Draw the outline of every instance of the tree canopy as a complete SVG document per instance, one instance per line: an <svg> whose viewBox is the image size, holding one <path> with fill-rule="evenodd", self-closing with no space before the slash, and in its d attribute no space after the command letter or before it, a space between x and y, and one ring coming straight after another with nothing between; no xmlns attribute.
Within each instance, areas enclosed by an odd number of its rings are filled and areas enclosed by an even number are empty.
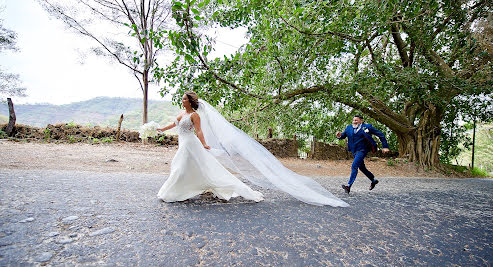
<svg viewBox="0 0 493 267"><path fill-rule="evenodd" d="M374 121L387 127L395 136L400 154L427 167L440 167L439 151L442 139L450 141L447 146L456 146L460 138L449 138L442 127L453 125L458 129L460 120L466 120L472 108L470 100L476 98L482 120L491 120L493 53L491 38L491 3L487 1L359 1L355 0L329 1L220 1L174 1L174 17L182 29L167 32L179 56L169 68L156 69L157 77L165 80L169 86L177 86L179 91L194 90L203 98L223 107L224 111L253 130L261 117L265 124L272 124L278 131L290 134L294 132L317 136L330 141L331 126L341 127L341 123L348 122L347 113L361 112ZM246 27L249 40L238 52L228 57L212 59L207 57L213 47L213 40L196 29L216 25L233 28Z"/></svg>

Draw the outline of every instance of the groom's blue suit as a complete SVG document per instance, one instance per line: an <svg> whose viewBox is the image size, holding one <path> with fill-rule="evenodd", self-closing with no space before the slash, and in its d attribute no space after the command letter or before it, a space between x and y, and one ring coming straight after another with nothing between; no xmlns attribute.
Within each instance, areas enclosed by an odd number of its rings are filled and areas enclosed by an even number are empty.
<svg viewBox="0 0 493 267"><path fill-rule="evenodd" d="M373 183L374 179L374 176L366 167L364 163L364 159L369 151L376 151L377 145L371 136L372 135L376 135L380 140L382 144L383 148L388 148L388 144L386 139L383 133L375 128L370 124L361 124L360 128L354 129L352 125L347 126L345 130L341 135L340 139L348 138L348 151L352 152L354 159L351 169L351 175L348 184L349 188L353 184L356 178L358 171L358 167Z"/></svg>

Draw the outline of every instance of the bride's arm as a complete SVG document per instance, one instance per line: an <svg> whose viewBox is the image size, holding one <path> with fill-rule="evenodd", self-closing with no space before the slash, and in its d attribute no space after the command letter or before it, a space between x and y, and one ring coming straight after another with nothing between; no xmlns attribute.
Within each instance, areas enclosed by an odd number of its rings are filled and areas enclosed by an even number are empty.
<svg viewBox="0 0 493 267"><path fill-rule="evenodd" d="M162 128L157 128L156 130L160 131L164 131L174 128L176 126L175 122L172 123Z"/></svg>
<svg viewBox="0 0 493 267"><path fill-rule="evenodd" d="M158 128L155 130L163 132L164 131L174 128L176 125L177 127L178 118L182 117L181 116L181 113L175 120L175 121L168 125L162 128Z"/></svg>
<svg viewBox="0 0 493 267"><path fill-rule="evenodd" d="M197 113L193 113L191 117L196 133L197 136L204 147L204 148L209 149L211 148L206 144L203 134L200 124L200 117Z"/></svg>

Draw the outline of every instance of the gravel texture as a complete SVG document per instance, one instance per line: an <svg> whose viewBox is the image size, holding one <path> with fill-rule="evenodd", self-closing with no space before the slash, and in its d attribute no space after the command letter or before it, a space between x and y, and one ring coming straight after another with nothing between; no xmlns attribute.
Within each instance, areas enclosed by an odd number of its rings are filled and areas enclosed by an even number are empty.
<svg viewBox="0 0 493 267"><path fill-rule="evenodd" d="M238 198L225 202L215 199L210 194L180 203L164 203L156 199L156 194L167 176L161 173L151 173L14 168L0 167L0 266L59 265L186 266L190 265L209 266L259 265L296 266L428 266L435 265L490 266L493 261L493 179L467 179L380 177L380 182L373 191L368 191L369 181L359 176L348 197L339 186L347 181L347 177L311 176L350 204L349 208L323 207L308 205L282 193L261 189L267 199L263 202L254 203Z"/></svg>

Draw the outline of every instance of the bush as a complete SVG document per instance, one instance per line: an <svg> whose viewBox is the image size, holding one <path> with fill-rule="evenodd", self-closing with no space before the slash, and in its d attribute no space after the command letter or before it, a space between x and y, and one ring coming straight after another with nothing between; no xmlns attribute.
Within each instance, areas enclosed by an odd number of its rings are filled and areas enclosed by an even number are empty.
<svg viewBox="0 0 493 267"><path fill-rule="evenodd" d="M491 177L491 175L487 172L475 167L474 168L470 170L472 175L480 177Z"/></svg>
<svg viewBox="0 0 493 267"><path fill-rule="evenodd" d="M112 137L103 137L102 139L101 137L101 142L104 143L112 143L114 141Z"/></svg>
<svg viewBox="0 0 493 267"><path fill-rule="evenodd" d="M0 139L4 139L8 137L8 135L6 134L7 133L2 130L0 130Z"/></svg>
<svg viewBox="0 0 493 267"><path fill-rule="evenodd" d="M43 132L44 136L45 141L46 140L50 138L51 136L51 130L49 128L45 128Z"/></svg>
<svg viewBox="0 0 493 267"><path fill-rule="evenodd" d="M76 138L72 135L69 135L67 136L69 143L73 143L77 142Z"/></svg>
<svg viewBox="0 0 493 267"><path fill-rule="evenodd" d="M73 121L69 122L66 124L66 127L71 128L75 127L78 125Z"/></svg>

